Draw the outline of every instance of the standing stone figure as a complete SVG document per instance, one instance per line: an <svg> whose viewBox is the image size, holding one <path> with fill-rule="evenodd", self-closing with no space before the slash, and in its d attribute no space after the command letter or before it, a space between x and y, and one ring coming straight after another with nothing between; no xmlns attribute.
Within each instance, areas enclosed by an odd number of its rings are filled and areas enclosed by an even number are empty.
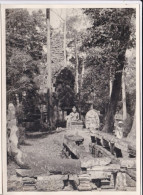
<svg viewBox="0 0 143 195"><path fill-rule="evenodd" d="M117 127L116 125L116 130L113 132L115 132L115 136L120 139L124 138L123 137L123 130L124 132L123 126L123 122L121 121L119 121Z"/></svg>
<svg viewBox="0 0 143 195"><path fill-rule="evenodd" d="M18 148L18 135L17 137L18 132L17 121L16 122L15 111L16 113L14 105L11 102L8 106L7 124L8 132L7 145L8 155L15 160L15 161L18 165L24 167L22 166L26 166L25 165L23 161L23 155L22 151Z"/></svg>
<svg viewBox="0 0 143 195"><path fill-rule="evenodd" d="M94 130L98 130L99 128L100 123L98 113L94 108L93 110L93 104L90 109L87 113L85 117L85 125L87 129Z"/></svg>

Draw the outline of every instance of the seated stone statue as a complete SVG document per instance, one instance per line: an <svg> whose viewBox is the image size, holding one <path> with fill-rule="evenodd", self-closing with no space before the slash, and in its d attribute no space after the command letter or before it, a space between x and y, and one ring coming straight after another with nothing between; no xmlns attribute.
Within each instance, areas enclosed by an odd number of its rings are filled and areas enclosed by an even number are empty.
<svg viewBox="0 0 143 195"><path fill-rule="evenodd" d="M79 113L77 111L75 105L72 109L72 112L67 116L66 116L65 120L66 118L67 124L67 128L70 129L71 127L72 122L76 122L79 121Z"/></svg>

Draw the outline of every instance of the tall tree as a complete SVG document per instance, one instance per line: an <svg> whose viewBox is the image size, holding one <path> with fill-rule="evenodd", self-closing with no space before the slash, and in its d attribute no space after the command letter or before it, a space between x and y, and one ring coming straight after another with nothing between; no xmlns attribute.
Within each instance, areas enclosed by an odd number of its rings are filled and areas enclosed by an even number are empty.
<svg viewBox="0 0 143 195"><path fill-rule="evenodd" d="M124 67L125 63L125 56L127 48L129 47L131 30L131 17L135 10L126 8L127 9L123 8L119 9L85 9L85 13L89 16L91 20L93 25L92 26L89 30L89 36L86 41L85 44L86 48L97 47L101 48L100 49L100 54L98 54L96 58L91 56L90 60L96 60L96 64L98 64L101 68L108 69L108 73L109 72L111 67L113 80L112 91L108 106L105 123L103 130L103 131L108 132L112 132L114 125L114 116L116 111L117 103L119 99L119 95L121 90L122 76L122 71Z"/></svg>
<svg viewBox="0 0 143 195"><path fill-rule="evenodd" d="M44 52L43 47L46 39L45 26L45 19L41 11L34 12L30 14L27 9L7 9L6 12L6 56L7 62L6 60L7 82L7 102L11 101L14 102L15 97L18 101L16 102L22 101L23 91L26 95L26 101L23 101L24 104L25 114L31 114L37 110L39 98L38 93L38 87L36 81L35 83L35 78L40 74L39 69L40 62L43 60L43 56Z"/></svg>
<svg viewBox="0 0 143 195"><path fill-rule="evenodd" d="M12 87L11 91L16 89L17 87L18 80L24 72L31 77L38 73L38 68L39 60L41 60L43 53L43 44L46 39L45 34L38 30L37 29L39 24L36 19L36 15L34 12L31 16L29 13L26 9L7 9L6 12L6 50L7 62L6 60L7 68L7 78L8 84L7 86L9 91L9 87ZM33 16L34 13L34 18Z"/></svg>
<svg viewBox="0 0 143 195"><path fill-rule="evenodd" d="M67 59L66 52L66 40L67 30L67 26L66 28L67 24L67 11L65 8L65 14L64 27L64 46L63 44L64 48L64 66L65 68L67 64L67 60L66 57Z"/></svg>
<svg viewBox="0 0 143 195"><path fill-rule="evenodd" d="M122 78L122 97L123 111L123 120L124 122L127 118L127 113L126 100L126 94L125 81L125 71L123 67Z"/></svg>

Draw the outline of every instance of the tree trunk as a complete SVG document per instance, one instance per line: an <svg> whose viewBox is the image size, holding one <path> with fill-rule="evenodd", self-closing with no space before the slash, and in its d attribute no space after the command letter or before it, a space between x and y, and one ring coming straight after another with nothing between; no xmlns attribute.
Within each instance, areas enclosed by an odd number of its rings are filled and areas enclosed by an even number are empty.
<svg viewBox="0 0 143 195"><path fill-rule="evenodd" d="M136 138L136 111L135 111L133 123L131 130L127 137L127 140L132 141L134 140L135 142Z"/></svg>
<svg viewBox="0 0 143 195"><path fill-rule="evenodd" d="M62 110L62 121L64 121L64 110Z"/></svg>
<svg viewBox="0 0 143 195"><path fill-rule="evenodd" d="M66 62L67 64L66 59L66 8L65 11L65 17L64 30L64 67L66 67Z"/></svg>
<svg viewBox="0 0 143 195"><path fill-rule="evenodd" d="M75 34L75 42L74 40L75 44L75 52L76 66L76 92L78 95L79 91L79 89L78 76L79 78L78 73L78 62L79 64L78 59L77 46L77 38Z"/></svg>
<svg viewBox="0 0 143 195"><path fill-rule="evenodd" d="M120 65L116 71L115 76L113 82L112 91L109 103L107 112L105 122L105 126L104 124L103 130L104 132L108 132L111 133L113 131L114 127L114 116L116 112L116 109L119 98L120 90L121 92L122 76L122 71L124 66L125 54L124 52L122 55L118 57L118 61L120 62Z"/></svg>
<svg viewBox="0 0 143 195"><path fill-rule="evenodd" d="M110 70L110 81L109 85L110 89L109 93L109 97L111 97L112 89L113 81L111 77L111 67Z"/></svg>
<svg viewBox="0 0 143 195"><path fill-rule="evenodd" d="M82 66L81 79L81 88L82 88L84 76L85 70L85 66L84 61L83 59Z"/></svg>
<svg viewBox="0 0 143 195"><path fill-rule="evenodd" d="M57 103L57 120L59 120L59 105Z"/></svg>
<svg viewBox="0 0 143 195"><path fill-rule="evenodd" d="M52 77L51 62L51 49L50 34L50 9L46 9L47 26L47 65L48 81L47 83L48 87L48 105L47 105L49 125L50 126L52 127L53 123L52 125L52 111L51 113L52 109L51 111L52 103L52 94L51 96L52 90Z"/></svg>
<svg viewBox="0 0 143 195"><path fill-rule="evenodd" d="M122 97L123 111L123 120L124 122L127 118L127 114L126 101L126 95L125 82L125 71L123 67L122 80Z"/></svg>

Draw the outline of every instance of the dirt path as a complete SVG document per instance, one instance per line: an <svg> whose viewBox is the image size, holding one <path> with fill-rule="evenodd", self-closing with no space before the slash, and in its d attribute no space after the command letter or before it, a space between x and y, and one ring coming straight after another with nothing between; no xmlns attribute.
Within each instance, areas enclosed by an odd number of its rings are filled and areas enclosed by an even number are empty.
<svg viewBox="0 0 143 195"><path fill-rule="evenodd" d="M63 143L63 139L65 134L72 134L75 132L63 131L59 133L50 134L43 138L28 139L24 140L26 141L26 145L22 145L20 148L26 155L27 156L25 160L32 169L33 173L38 175L42 174L46 174L46 176L49 172L49 170L54 170L58 169L63 170L61 171L73 169L73 172L77 171L75 167L77 167L78 169L77 160L69 159L63 159L61 153L62 155ZM78 133L79 135L83 136L84 140L84 144L86 151L89 151L90 136L87 130L79 130ZM14 169L14 165L15 164L11 163L8 166L8 174L15 174L15 172L10 170L12 166L13 170ZM64 164L64 160L68 161L69 164L66 165L70 167L64 167L63 168L62 163ZM71 165L73 164L74 166Z"/></svg>

